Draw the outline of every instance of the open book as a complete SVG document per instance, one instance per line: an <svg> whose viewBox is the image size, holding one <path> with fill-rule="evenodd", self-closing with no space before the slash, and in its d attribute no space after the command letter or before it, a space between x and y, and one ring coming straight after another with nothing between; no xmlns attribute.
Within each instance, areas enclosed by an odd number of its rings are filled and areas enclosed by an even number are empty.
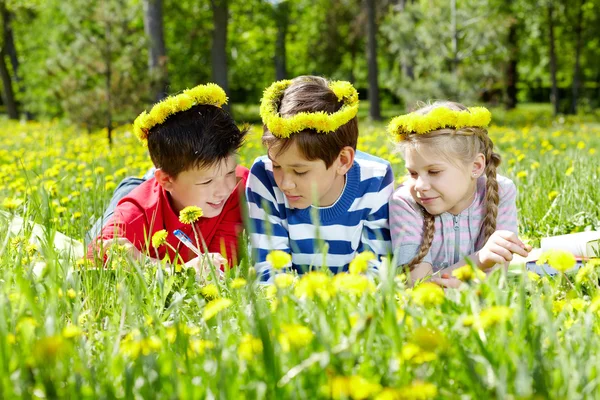
<svg viewBox="0 0 600 400"><path fill-rule="evenodd" d="M541 240L541 246L532 250L526 258L516 255L510 265L526 264L527 269L540 274L548 274L553 275L558 272L546 264L537 265L537 261L543 252L554 249L569 251L574 255L577 261L576 265L571 271L579 269L587 259L600 257L600 231L589 231L557 236L548 237Z"/></svg>

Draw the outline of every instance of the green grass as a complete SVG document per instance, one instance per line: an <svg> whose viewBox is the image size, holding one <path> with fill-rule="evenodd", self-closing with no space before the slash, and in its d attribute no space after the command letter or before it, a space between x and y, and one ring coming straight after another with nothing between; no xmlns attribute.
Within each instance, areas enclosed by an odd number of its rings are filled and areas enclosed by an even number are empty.
<svg viewBox="0 0 600 400"><path fill-rule="evenodd" d="M0 124L0 205L10 216L0 216L0 396L4 398L351 398L599 398L600 297L597 265L590 264L582 273L538 280L516 268L507 274L499 270L483 281L472 281L461 290L438 291L423 284L418 289L406 289L402 276L385 267L375 279L346 275L296 278L290 287L261 286L257 281L247 257L220 282L197 282L191 270L171 275L159 268L132 261L115 248L107 270L80 262L53 245L58 231L80 240L102 210L116 184L124 175L140 175L150 166L146 152L123 127L116 132L114 148L107 147L102 132L82 136L76 129L51 123L18 124L2 120ZM517 183L520 231L534 243L544 236L600 228L599 160L600 130L596 115L552 119L548 107L527 106L511 112L494 111L497 124L489 131L504 159L501 171ZM374 123L364 118L366 107L361 107L361 149L391 160L398 178L403 174L403 164L384 134L385 121ZM245 165L264 152L260 144L260 127L255 125L240 158ZM210 318L205 312L215 306L214 297L231 299L231 304ZM6 228L13 214L25 217L25 228L13 233ZM236 118L255 115L256 108L235 106ZM45 228L39 238L32 236L33 221ZM397 112L384 110L387 117Z"/></svg>

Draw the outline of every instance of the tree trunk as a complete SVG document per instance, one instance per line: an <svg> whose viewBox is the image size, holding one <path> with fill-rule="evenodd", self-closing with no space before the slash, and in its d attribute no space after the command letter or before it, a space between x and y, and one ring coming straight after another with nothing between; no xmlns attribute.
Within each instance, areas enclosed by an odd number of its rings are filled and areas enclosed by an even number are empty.
<svg viewBox="0 0 600 400"><path fill-rule="evenodd" d="M10 76L6 63L6 50L3 45L0 49L0 78L2 82L3 94L3 99L6 106L7 113L10 119L18 119L19 117L16 103L12 86L12 82Z"/></svg>
<svg viewBox="0 0 600 400"><path fill-rule="evenodd" d="M553 107L553 112L556 116L559 112L559 96L557 84L557 58L555 52L554 18L554 6L550 1L547 11L548 15L549 31L550 71L551 75L551 100Z"/></svg>
<svg viewBox="0 0 600 400"><path fill-rule="evenodd" d="M167 58L164 37L163 21L162 0L144 0L144 24L145 32L149 40L149 60L148 58L149 73L153 83L152 92L152 96L154 100L158 101L164 98L167 84L167 73L166 64Z"/></svg>
<svg viewBox="0 0 600 400"><path fill-rule="evenodd" d="M579 1L579 6L575 30L576 36L575 61L574 72L573 76L572 89L572 100L570 110L571 114L577 114L577 104L579 92L580 79L580 63L582 43L583 19L583 1Z"/></svg>
<svg viewBox="0 0 600 400"><path fill-rule="evenodd" d="M505 108L509 110L515 108L517 104L517 93L518 71L517 67L518 63L518 53L517 30L517 22L514 18L510 26L508 36L508 42L509 58L506 70L506 97ZM516 17L513 14L512 18Z"/></svg>
<svg viewBox="0 0 600 400"><path fill-rule="evenodd" d="M276 80L279 81L287 78L286 54L286 40L289 18L289 5L288 1L283 1L277 5L274 5L274 11L277 27L277 34L275 50L275 64Z"/></svg>
<svg viewBox="0 0 600 400"><path fill-rule="evenodd" d="M458 40L457 17L457 11L456 0L451 0L451 18L452 40L452 73L457 77L459 60L458 55Z"/></svg>
<svg viewBox="0 0 600 400"><path fill-rule="evenodd" d="M7 10L3 2L2 4L2 17L4 29L3 36L7 54L10 59L13 73L14 81L16 85L16 91L23 93L25 92L24 85L19 74L19 63L16 50L12 25L13 13ZM34 118L29 111L25 111L25 114L28 121Z"/></svg>
<svg viewBox="0 0 600 400"><path fill-rule="evenodd" d="M104 57L105 57L105 86L107 102L106 127L109 146L112 146L112 132L113 128L112 113L112 65L111 38L111 25L107 18L105 25L105 35L106 45Z"/></svg>
<svg viewBox="0 0 600 400"><path fill-rule="evenodd" d="M213 33L213 40L211 53L212 61L212 80L217 84L227 93L229 92L228 81L227 54L227 41L228 19L228 0L211 0L211 6L213 13L213 22L214 26ZM230 112L232 111L228 105L224 105L223 108Z"/></svg>
<svg viewBox="0 0 600 400"><path fill-rule="evenodd" d="M377 54L377 43L376 38L377 30L376 19L375 0L366 0L367 14L367 51L368 73L368 81L369 85L368 94L368 98L370 103L370 107L369 111L371 119L376 120L381 120L381 115L379 97L378 73Z"/></svg>
<svg viewBox="0 0 600 400"><path fill-rule="evenodd" d="M12 119L19 119L18 110L13 89L11 76L6 63L6 59L8 51L7 39L11 33L10 22L10 17L4 1L0 1L0 23L2 23L2 43L0 45L0 78L2 82L3 90L3 99L6 106L8 116Z"/></svg>

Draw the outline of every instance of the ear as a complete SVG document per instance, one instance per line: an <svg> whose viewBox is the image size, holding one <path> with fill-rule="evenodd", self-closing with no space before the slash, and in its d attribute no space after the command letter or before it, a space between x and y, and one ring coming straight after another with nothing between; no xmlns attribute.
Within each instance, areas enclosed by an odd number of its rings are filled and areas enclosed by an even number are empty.
<svg viewBox="0 0 600 400"><path fill-rule="evenodd" d="M337 159L338 163L337 162L336 172L340 175L345 175L349 171L353 164L355 157L355 150L349 146L345 146L340 152Z"/></svg>
<svg viewBox="0 0 600 400"><path fill-rule="evenodd" d="M172 189L174 178L170 175L165 172L162 169L158 168L155 171L154 176L157 181L166 191L170 191Z"/></svg>
<svg viewBox="0 0 600 400"><path fill-rule="evenodd" d="M478 178L485 173L485 169L486 163L485 156L481 153L480 153L476 155L475 159L472 164L472 166L471 175L473 179L477 179Z"/></svg>

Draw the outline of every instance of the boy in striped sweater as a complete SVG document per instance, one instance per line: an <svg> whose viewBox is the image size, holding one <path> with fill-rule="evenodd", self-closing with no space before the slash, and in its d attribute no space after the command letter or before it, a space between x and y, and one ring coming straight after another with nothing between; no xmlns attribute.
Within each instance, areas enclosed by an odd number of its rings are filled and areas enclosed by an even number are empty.
<svg viewBox="0 0 600 400"><path fill-rule="evenodd" d="M393 175L389 162L356 150L358 135L357 113L358 97L356 90L347 82L331 82L321 77L301 76L289 81L276 82L266 90L261 105L261 115L264 126L263 142L267 148L267 155L256 159L251 169L246 188L251 227L251 242L256 251L255 257L257 271L263 279L268 279L273 272L266 256L273 250L281 250L291 254L291 268L301 273L315 267L327 266L334 273L347 270L350 262L359 253L370 250L375 256L370 265L376 268L382 256L387 256L391 251L391 244L388 217L388 202L393 190Z"/></svg>

